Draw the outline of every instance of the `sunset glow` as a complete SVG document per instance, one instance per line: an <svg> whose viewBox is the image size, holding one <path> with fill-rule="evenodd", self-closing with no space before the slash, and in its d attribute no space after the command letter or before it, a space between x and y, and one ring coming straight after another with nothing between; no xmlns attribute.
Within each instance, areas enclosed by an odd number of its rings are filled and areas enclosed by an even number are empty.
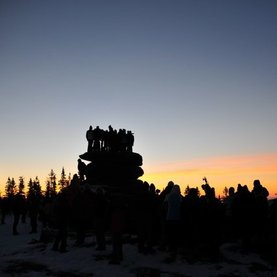
<svg viewBox="0 0 277 277"><path fill-rule="evenodd" d="M232 186L236 188L238 184L247 185L251 191L254 179L259 179L264 186L268 189L271 197L275 197L275 193L277 193L277 154L264 154L262 155L242 156L218 157L177 163L175 164L163 164L149 167L142 179L154 183L159 189L163 189L166 186L167 182L171 180L180 185L184 191L186 186L201 188L202 178L206 176L211 186L215 187L217 195L221 195L225 186L228 187Z"/></svg>

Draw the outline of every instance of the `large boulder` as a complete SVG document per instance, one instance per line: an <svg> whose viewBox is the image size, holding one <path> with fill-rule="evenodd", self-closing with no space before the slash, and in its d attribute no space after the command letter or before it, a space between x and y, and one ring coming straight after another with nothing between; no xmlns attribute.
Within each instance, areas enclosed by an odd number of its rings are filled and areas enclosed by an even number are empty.
<svg viewBox="0 0 277 277"><path fill-rule="evenodd" d="M123 190L130 190L130 187L137 183L138 178L144 174L143 170L141 167L143 160L141 155L137 153L125 151L118 152L106 151L90 151L92 152L87 152L79 156L82 160L91 161L87 164L85 173L87 182L92 185L115 188Z"/></svg>

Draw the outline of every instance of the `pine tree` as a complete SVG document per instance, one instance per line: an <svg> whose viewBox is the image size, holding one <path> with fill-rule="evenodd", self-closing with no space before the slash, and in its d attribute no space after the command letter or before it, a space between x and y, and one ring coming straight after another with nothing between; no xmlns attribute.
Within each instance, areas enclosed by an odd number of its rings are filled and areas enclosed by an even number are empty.
<svg viewBox="0 0 277 277"><path fill-rule="evenodd" d="M28 183L28 189L27 196L29 197L33 192L33 182L31 178L30 179Z"/></svg>
<svg viewBox="0 0 277 277"><path fill-rule="evenodd" d="M34 191L35 195L40 197L42 193L40 182L38 178L38 177L37 175L33 183L34 189Z"/></svg>
<svg viewBox="0 0 277 277"><path fill-rule="evenodd" d="M19 178L19 182L18 189L19 193L23 195L26 193L24 191L25 187L24 180L23 176L20 176Z"/></svg>
<svg viewBox="0 0 277 277"><path fill-rule="evenodd" d="M69 173L68 176L68 185L72 184L71 183L71 178L72 180L71 175L71 173Z"/></svg>
<svg viewBox="0 0 277 277"><path fill-rule="evenodd" d="M229 193L229 191L227 187L225 186L224 190L223 191L223 197L226 198L228 197Z"/></svg>
<svg viewBox="0 0 277 277"><path fill-rule="evenodd" d="M35 196L36 197L40 197L42 195L40 182L37 176L36 176L35 180L33 180L30 178L28 185L28 198Z"/></svg>
<svg viewBox="0 0 277 277"><path fill-rule="evenodd" d="M16 184L13 177L11 180L10 177L9 177L6 183L5 190L6 195L7 197L11 197L15 195L17 192Z"/></svg>
<svg viewBox="0 0 277 277"><path fill-rule="evenodd" d="M56 186L56 175L53 170L52 168L51 171L50 171L48 179L49 183L50 193L50 197L54 197L57 193L56 188L57 184Z"/></svg>
<svg viewBox="0 0 277 277"><path fill-rule="evenodd" d="M11 185L11 181L10 177L8 177L5 188L5 193L6 197L9 197L11 194L11 187L10 183Z"/></svg>
<svg viewBox="0 0 277 277"><path fill-rule="evenodd" d="M63 166L61 174L61 178L58 183L59 185L60 190L64 189L65 188L69 185L69 182L66 178L66 176L65 171Z"/></svg>
<svg viewBox="0 0 277 277"><path fill-rule="evenodd" d="M50 182L51 181L47 180L46 185L45 197L49 199L51 196L51 187Z"/></svg>

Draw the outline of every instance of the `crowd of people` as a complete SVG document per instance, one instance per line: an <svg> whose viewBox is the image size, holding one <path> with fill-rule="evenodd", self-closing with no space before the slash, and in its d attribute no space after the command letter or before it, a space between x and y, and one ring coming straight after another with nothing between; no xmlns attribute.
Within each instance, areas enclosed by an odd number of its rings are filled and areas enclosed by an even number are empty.
<svg viewBox="0 0 277 277"><path fill-rule="evenodd" d="M93 129L91 125L86 133L86 138L88 142L88 147L87 152L97 151L128 151L132 152L132 150L134 143L134 136L132 132L124 129L119 129L118 131L109 124L108 130L103 130L97 126Z"/></svg>
<svg viewBox="0 0 277 277"><path fill-rule="evenodd" d="M88 232L92 231L96 239L96 250L105 250L107 246L107 237L111 237L112 245L112 254L109 262L119 264L123 258L123 247L128 237L129 242L136 243L139 252L146 255L153 254L157 251L167 251L168 255L166 262L173 262L180 252L188 259L201 253L211 257L219 254L219 246L224 242L239 241L245 249L254 244L264 243L269 234L276 233L277 227L277 202L269 206L267 189L261 185L259 180L254 181L252 191L245 185L238 184L237 188L230 187L228 195L223 199L217 199L215 189L208 184L207 179L202 186L203 193L201 196L197 188L189 188L184 196L181 192L179 186L170 181L162 191L157 190L154 184L138 181L133 194L115 193L109 192L100 187L94 187L81 180L77 173L72 178L70 186L60 191L56 196L25 199L23 195L16 195L11 199L1 198L1 223L5 225L5 215L12 211L14 219L11 231L13 235L19 235L17 229L18 224L27 224L26 216L30 216L30 232L34 233L38 232L38 222L42 224L41 239L46 241L44 232L48 227L57 231L52 246L53 250L62 252L71 251L67 244L69 231L74 232L76 240L75 245L79 246L85 243Z"/></svg>

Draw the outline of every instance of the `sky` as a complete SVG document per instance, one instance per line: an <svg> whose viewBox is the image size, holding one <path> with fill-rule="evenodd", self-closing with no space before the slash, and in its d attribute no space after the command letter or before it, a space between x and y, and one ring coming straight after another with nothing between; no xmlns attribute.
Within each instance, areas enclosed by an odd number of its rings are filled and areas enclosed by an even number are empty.
<svg viewBox="0 0 277 277"><path fill-rule="evenodd" d="M247 184L251 191L254 179L259 179L273 197L277 191L277 107L277 57L277 2L260 0L182 0L139 1L73 0L0 0L0 8L0 189L3 193L8 176L18 182L18 176L24 176L25 182L38 176L43 186L52 168L59 179L63 166L67 175L77 173L77 158L88 149L85 134L90 125L106 129L111 125L117 130L121 128L133 131L135 138L134 151L142 155L145 175L141 178L163 189L170 179L180 185L183 192L187 185L200 188L204 175L219 196L225 187Z"/></svg>

